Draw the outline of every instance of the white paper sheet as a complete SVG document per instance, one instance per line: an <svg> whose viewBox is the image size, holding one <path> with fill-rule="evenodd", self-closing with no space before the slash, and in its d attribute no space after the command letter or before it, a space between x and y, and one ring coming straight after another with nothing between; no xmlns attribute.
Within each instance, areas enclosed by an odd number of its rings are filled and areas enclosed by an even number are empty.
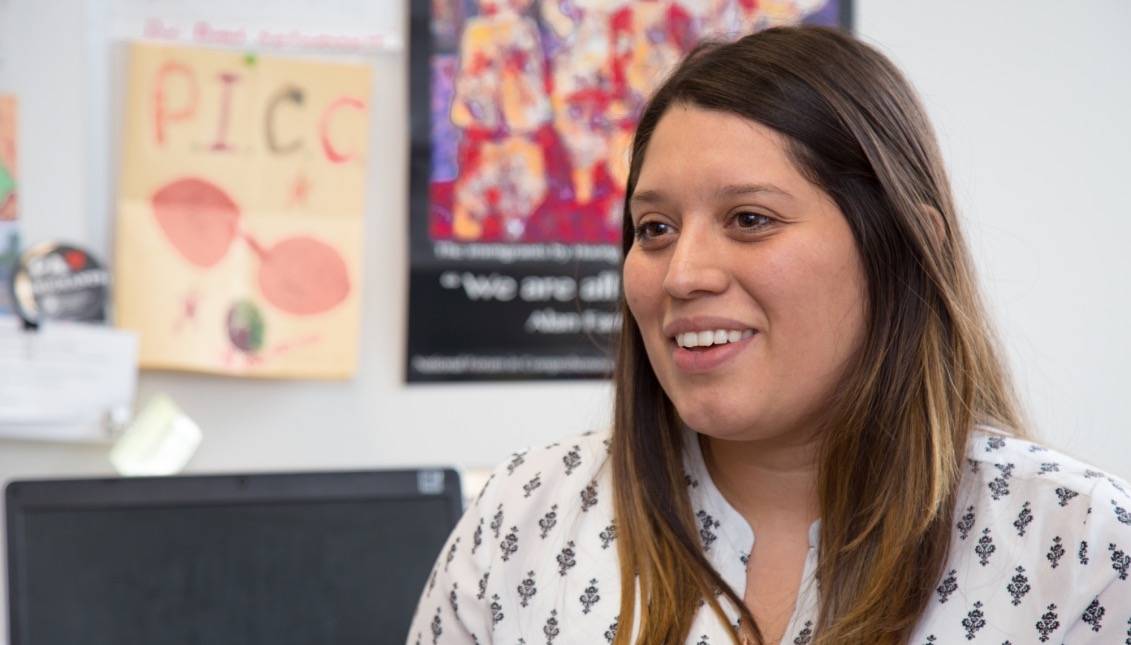
<svg viewBox="0 0 1131 645"><path fill-rule="evenodd" d="M135 334L101 325L48 321L35 331L24 330L18 318L0 315L0 437L65 441L105 442L113 439L112 429L129 421L136 389L138 340Z"/></svg>

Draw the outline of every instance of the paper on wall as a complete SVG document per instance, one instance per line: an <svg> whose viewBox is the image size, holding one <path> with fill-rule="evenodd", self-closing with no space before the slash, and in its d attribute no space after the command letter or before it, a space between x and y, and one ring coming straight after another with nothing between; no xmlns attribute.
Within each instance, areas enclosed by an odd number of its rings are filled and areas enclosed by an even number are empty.
<svg viewBox="0 0 1131 645"><path fill-rule="evenodd" d="M24 330L20 321L14 316L0 316L0 437L61 441L105 442L111 440L114 428L129 420L136 390L138 341L134 333L99 325L47 320L36 331Z"/></svg>

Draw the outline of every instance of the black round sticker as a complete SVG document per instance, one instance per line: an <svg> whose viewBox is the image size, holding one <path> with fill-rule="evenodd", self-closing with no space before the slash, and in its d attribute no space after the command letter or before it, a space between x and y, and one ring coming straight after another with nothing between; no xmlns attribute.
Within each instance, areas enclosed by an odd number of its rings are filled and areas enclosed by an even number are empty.
<svg viewBox="0 0 1131 645"><path fill-rule="evenodd" d="M12 294L16 311L27 324L36 325L46 319L98 322L105 321L106 302L110 278L108 271L86 251L70 245L43 242L22 254L12 280Z"/></svg>

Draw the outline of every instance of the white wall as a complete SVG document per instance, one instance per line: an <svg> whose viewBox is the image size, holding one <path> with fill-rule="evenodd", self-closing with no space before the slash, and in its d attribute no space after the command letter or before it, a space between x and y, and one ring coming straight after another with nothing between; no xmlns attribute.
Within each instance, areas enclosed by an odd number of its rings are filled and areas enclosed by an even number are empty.
<svg viewBox="0 0 1131 645"><path fill-rule="evenodd" d="M1131 476L1131 340L1131 255L1126 251L1131 225L1131 43L1125 31L1131 20L1131 4L1123 0L1089 0L1068 4L1049 0L993 2L900 2L893 0L860 0L857 16L859 32L885 50L903 67L922 94L942 140L969 237L1020 388L1027 400L1037 432L1051 443L1122 476Z"/></svg>
<svg viewBox="0 0 1131 645"><path fill-rule="evenodd" d="M890 54L918 86L938 129L989 298L1037 428L1048 441L1124 477L1131 476L1131 394L1131 351L1126 330L1131 329L1131 254L1123 250L1131 234L1131 126L1131 3L1125 0L908 2L904 0L856 0L857 32ZM610 409L609 388L601 383L442 385L405 385L402 381L406 319L407 74L405 53L379 56L375 61L372 165L366 237L363 331L359 373L349 382L273 382L146 371L140 378L138 402L167 391L202 427L206 438L188 470L194 472L378 467L415 464L447 464L476 468L495 464L515 448L606 425ZM20 167L24 241L59 238L85 243L106 256L110 233L89 208L100 192L90 187L88 117L90 106L83 55L82 0L11 0L10 14L18 26L10 48L20 68L12 81L21 98ZM26 476L110 473L105 446L59 445L0 440L0 480Z"/></svg>

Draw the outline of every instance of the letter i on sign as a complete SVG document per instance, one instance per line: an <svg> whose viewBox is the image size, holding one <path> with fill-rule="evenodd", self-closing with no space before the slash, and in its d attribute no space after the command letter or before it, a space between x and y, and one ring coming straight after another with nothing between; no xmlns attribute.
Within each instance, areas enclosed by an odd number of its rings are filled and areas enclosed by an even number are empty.
<svg viewBox="0 0 1131 645"><path fill-rule="evenodd" d="M223 85L221 103L218 121L218 128L216 138L211 147L215 151L228 151L232 149L226 140L228 132L228 128L232 102L232 86L239 81L240 77L235 74L229 73L222 73L218 78Z"/></svg>

